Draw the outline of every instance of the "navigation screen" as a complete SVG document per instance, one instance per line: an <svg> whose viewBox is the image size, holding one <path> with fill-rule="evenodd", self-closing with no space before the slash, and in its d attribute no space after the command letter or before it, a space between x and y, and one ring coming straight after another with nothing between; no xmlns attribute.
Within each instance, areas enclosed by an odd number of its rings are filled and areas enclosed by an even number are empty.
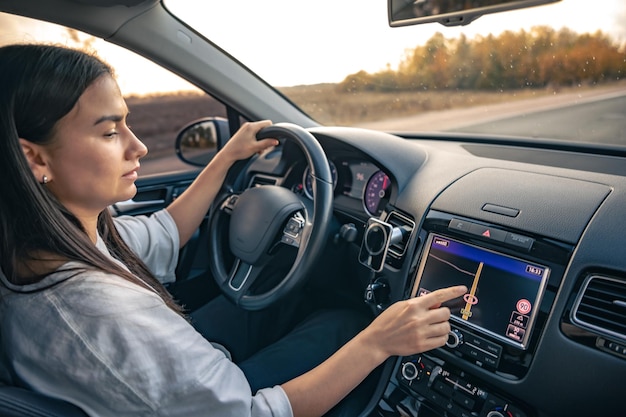
<svg viewBox="0 0 626 417"><path fill-rule="evenodd" d="M412 296L419 296L440 288L463 284L469 289L464 296L444 304L450 308L453 320L483 331L509 344L525 349L549 273L548 267L539 265L437 235L430 235L426 244L427 252L421 262Z"/></svg>

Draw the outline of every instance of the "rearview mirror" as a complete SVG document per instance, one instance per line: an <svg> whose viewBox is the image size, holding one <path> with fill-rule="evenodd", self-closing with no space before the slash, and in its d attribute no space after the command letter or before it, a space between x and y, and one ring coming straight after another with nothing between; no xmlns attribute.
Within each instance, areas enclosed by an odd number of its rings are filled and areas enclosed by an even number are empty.
<svg viewBox="0 0 626 417"><path fill-rule="evenodd" d="M524 8L561 1L559 0L388 0L388 12L389 26L394 27L405 26L433 22L438 22L446 26L467 25L482 15L515 9Z"/></svg>

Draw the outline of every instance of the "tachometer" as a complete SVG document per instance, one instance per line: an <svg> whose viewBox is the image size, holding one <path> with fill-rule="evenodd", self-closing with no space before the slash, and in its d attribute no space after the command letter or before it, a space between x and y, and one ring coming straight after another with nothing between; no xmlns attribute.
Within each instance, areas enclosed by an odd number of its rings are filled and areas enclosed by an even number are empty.
<svg viewBox="0 0 626 417"><path fill-rule="evenodd" d="M379 170L370 177L366 186L363 199L366 210L371 216L379 216L389 201L389 194L391 181L387 174L380 170Z"/></svg>
<svg viewBox="0 0 626 417"><path fill-rule="evenodd" d="M311 172L310 167L307 166L304 172L303 179L304 190L305 194L308 198L313 199L313 184ZM329 160L329 165L331 173L333 184L333 190L336 186L337 182L337 169L334 163Z"/></svg>

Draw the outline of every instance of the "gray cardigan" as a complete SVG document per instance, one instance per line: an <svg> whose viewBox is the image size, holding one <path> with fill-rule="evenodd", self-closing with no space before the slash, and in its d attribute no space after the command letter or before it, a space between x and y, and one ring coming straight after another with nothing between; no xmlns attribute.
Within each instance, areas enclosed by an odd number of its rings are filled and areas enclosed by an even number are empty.
<svg viewBox="0 0 626 417"><path fill-rule="evenodd" d="M60 398L76 404L91 416L274 416L293 416L287 396L280 386L260 390L253 396L244 374L229 358L228 354L209 343L183 318L168 308L156 294L114 275L96 271L71 271L82 264L69 262L37 284L22 286L11 285L0 273L0 383L25 386L50 396ZM115 219L118 230L131 249L137 253L162 282L173 281L178 254L178 232L174 221L165 209L149 217L122 217ZM98 236L97 247L110 256L102 240Z"/></svg>

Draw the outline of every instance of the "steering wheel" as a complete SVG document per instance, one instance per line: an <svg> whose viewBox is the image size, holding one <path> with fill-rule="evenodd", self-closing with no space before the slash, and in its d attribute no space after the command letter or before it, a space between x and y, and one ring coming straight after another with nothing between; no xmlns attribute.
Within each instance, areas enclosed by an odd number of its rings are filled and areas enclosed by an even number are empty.
<svg viewBox="0 0 626 417"><path fill-rule="evenodd" d="M274 185L265 185L247 189L241 193L229 192L213 212L209 225L211 269L215 279L222 292L230 301L247 310L260 310L274 303L301 285L323 249L327 238L332 216L333 190L331 173L327 158L319 142L307 131L301 127L290 123L278 123L261 130L257 135L257 139L271 138L284 139L295 142L303 152L311 170L314 194L312 214L301 196L286 188ZM272 288L251 292L255 283L267 267L278 261L275 249L277 245L288 245L297 248L295 259L290 269ZM234 259L227 271L225 240ZM223 225L229 216L228 229ZM223 233L229 235L224 239Z"/></svg>

